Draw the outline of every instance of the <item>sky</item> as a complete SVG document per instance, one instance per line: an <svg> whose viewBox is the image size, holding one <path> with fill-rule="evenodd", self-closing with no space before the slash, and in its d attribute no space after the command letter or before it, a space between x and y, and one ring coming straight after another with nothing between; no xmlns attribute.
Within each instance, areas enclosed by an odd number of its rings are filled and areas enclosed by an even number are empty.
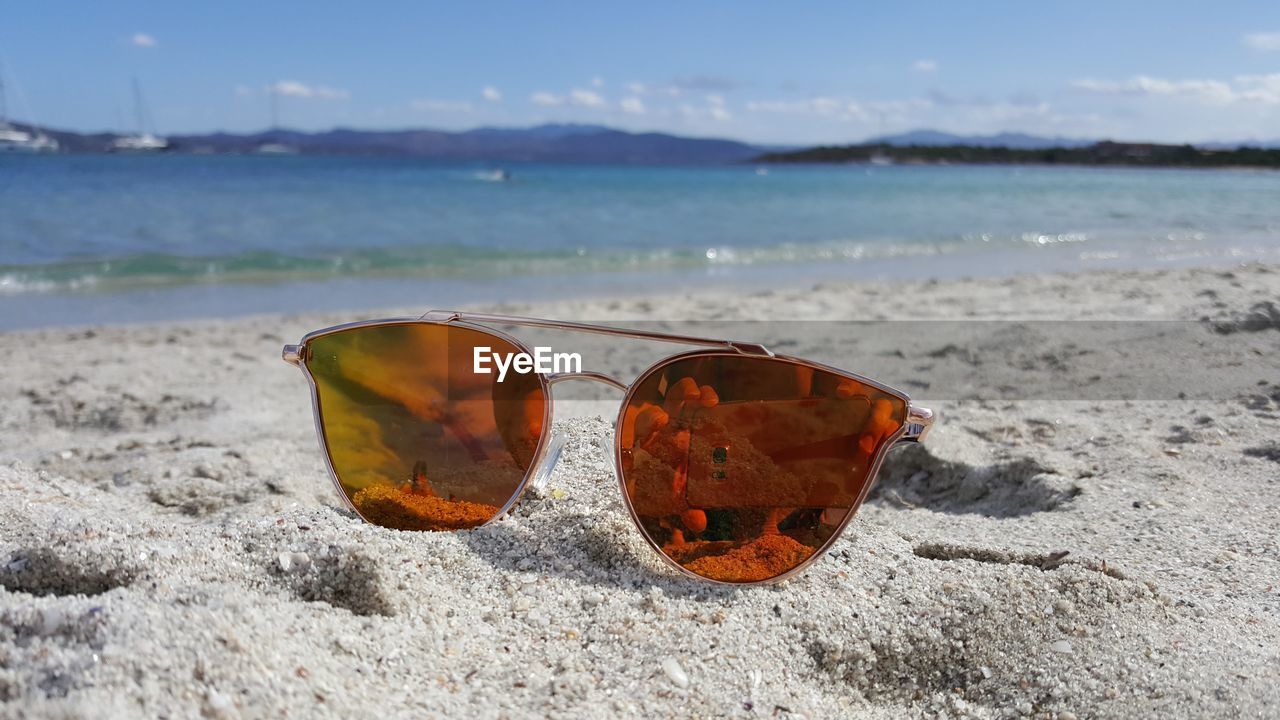
<svg viewBox="0 0 1280 720"><path fill-rule="evenodd" d="M0 60L11 118L79 131L135 129L131 82L137 78L155 132L258 131L270 126L273 95L281 126L309 130L335 127L460 129L570 122L781 144L849 143L880 134L927 128L970 134L1018 131L1050 136L1188 142L1280 139L1280 1L1229 2L995 2L795 3L718 1L670 3L493 2L437 3L391 0L375 3L223 0L217 3L42 1L6 4L0 32Z"/></svg>

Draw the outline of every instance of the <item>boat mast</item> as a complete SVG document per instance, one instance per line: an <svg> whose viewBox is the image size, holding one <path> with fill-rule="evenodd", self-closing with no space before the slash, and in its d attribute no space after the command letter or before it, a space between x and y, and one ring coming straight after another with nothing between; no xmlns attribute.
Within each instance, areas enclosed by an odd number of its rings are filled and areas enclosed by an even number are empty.
<svg viewBox="0 0 1280 720"><path fill-rule="evenodd" d="M147 134L148 127L151 125L150 121L137 78L135 75L132 79L132 85L134 100L135 120L139 137Z"/></svg>
<svg viewBox="0 0 1280 720"><path fill-rule="evenodd" d="M5 91L3 66L0 66L0 128L7 126L7 99Z"/></svg>
<svg viewBox="0 0 1280 720"><path fill-rule="evenodd" d="M141 95L138 83L137 78L133 76L132 81L133 98L134 102L135 126L139 136L143 135L145 131L143 121L142 104Z"/></svg>

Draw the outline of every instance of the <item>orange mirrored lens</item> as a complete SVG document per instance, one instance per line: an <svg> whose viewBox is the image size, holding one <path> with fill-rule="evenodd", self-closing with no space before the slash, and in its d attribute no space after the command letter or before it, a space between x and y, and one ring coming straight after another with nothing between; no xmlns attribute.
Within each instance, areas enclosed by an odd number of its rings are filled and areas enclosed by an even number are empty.
<svg viewBox="0 0 1280 720"><path fill-rule="evenodd" d="M905 421L905 400L853 379L788 360L734 355L706 355L678 359L654 369L637 383L626 406L620 430L620 462L626 494L645 534L668 557L699 576L727 582L755 582L777 577L803 564L832 537L859 502L880 452Z"/></svg>
<svg viewBox="0 0 1280 720"><path fill-rule="evenodd" d="M536 455L543 427L546 396L537 374L509 372L500 383L497 374L475 373L475 348L486 347L497 354L524 352L503 338L468 328L448 325L408 322L352 328L317 337L307 342L306 365L316 385L322 432L333 469L347 497L366 520L386 527L417 530L449 530L479 526L496 516L516 493Z"/></svg>

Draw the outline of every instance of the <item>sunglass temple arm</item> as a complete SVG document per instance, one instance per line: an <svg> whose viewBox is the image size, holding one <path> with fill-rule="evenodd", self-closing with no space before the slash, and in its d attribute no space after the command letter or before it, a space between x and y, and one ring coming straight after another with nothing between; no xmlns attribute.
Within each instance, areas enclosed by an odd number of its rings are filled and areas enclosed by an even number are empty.
<svg viewBox="0 0 1280 720"><path fill-rule="evenodd" d="M523 317L440 310L426 312L420 319L447 323L455 320L506 324L572 330L591 333L629 337L684 344L726 347L743 354L773 357L774 353L764 346L759 344L694 337L647 331L630 330L590 324ZM923 442L932 426L935 415L931 409L908 404L905 431L897 442Z"/></svg>
<svg viewBox="0 0 1280 720"><path fill-rule="evenodd" d="M634 330L582 323L515 316L441 310L433 310L421 316L420 320L448 323L454 321L500 324L547 328L626 337L681 344L710 347L722 347L732 349L742 354L773 357L774 353L764 346L754 343L697 337L651 331Z"/></svg>

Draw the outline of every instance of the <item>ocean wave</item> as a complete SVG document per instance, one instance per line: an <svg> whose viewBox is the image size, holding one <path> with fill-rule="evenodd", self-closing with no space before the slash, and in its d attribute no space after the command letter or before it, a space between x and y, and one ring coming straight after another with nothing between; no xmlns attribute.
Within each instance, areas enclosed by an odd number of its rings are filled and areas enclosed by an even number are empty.
<svg viewBox="0 0 1280 720"><path fill-rule="evenodd" d="M42 264L0 265L0 294L110 291L138 287L230 283L275 283L343 277L499 278L507 276L567 274L616 271L667 270L813 262L861 262L869 260L935 256L972 251L991 251L993 245L1011 250L1088 241L1084 233L1027 233L1011 236L973 234L936 242L896 241L887 239L839 240L821 243L788 243L761 247L720 245L703 248L602 249L573 248L531 251L453 246L388 247L354 249L314 255L296 255L259 251L222 256L194 256L151 253L112 258L66 260Z"/></svg>

